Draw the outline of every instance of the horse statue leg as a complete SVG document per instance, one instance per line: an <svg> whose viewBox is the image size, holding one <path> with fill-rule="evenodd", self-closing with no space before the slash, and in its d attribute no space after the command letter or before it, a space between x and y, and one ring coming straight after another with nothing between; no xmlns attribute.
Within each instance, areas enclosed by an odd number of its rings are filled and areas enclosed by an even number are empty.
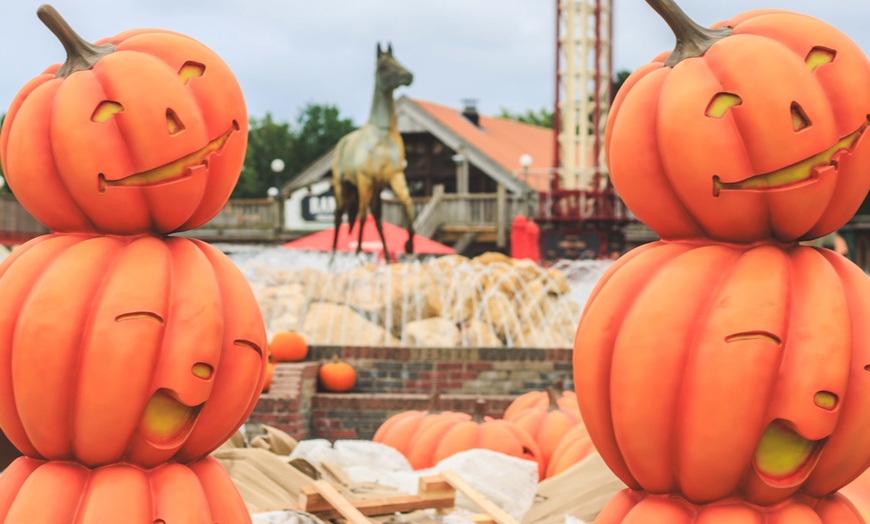
<svg viewBox="0 0 870 524"><path fill-rule="evenodd" d="M358 192L355 186L346 180L342 180L341 182L336 184L335 196L336 200L336 207L334 217L334 230L332 248L332 254L330 258L330 266L334 259L337 248L337 241L344 214L346 213L348 217L348 232L352 229L356 220L358 209Z"/></svg>
<svg viewBox="0 0 870 524"><path fill-rule="evenodd" d="M405 179L404 172L400 172L393 175L390 181L390 185L393 192L403 205L408 234L408 239L405 244L405 252L409 254L413 253L414 225L413 227L414 218L413 207Z"/></svg>
<svg viewBox="0 0 870 524"><path fill-rule="evenodd" d="M372 216L374 217L376 228L382 242L385 259L388 264L393 262L392 255L389 250L387 244L383 230L382 223L382 207L380 193L379 191L375 191L372 197L371 206Z"/></svg>
<svg viewBox="0 0 870 524"><path fill-rule="evenodd" d="M360 254L362 250L363 234L369 206L372 196L372 180L360 173L357 178L358 206L360 225L356 255Z"/></svg>

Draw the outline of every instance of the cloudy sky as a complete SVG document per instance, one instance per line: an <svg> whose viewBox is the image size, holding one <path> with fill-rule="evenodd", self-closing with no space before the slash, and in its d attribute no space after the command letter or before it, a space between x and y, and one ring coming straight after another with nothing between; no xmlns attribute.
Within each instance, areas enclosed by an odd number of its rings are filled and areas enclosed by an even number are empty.
<svg viewBox="0 0 870 524"><path fill-rule="evenodd" d="M198 39L221 55L237 76L245 94L250 115L259 117L270 111L279 120L293 120L304 103L332 103L359 125L366 119L372 91L376 42L392 42L395 56L415 74L414 84L396 93L458 107L465 98L477 99L481 113L497 114L502 107L516 112L553 106L555 0L53 0L53 4L83 38L91 41L135 27L157 27L177 31ZM5 63L0 70L0 103L5 109L22 84L51 64L64 61L63 48L35 16L39 1L14 0L5 2L0 13L0 55ZM746 10L769 7L789 9L816 16L843 30L870 53L870 2L863 0L681 0L682 9L704 26ZM673 35L644 0L615 0L614 68L633 70L673 44Z"/></svg>

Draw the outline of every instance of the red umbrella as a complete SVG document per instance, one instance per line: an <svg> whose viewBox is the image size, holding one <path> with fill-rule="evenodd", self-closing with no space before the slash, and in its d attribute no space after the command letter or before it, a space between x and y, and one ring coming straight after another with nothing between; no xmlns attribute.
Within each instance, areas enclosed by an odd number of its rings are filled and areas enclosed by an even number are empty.
<svg viewBox="0 0 870 524"><path fill-rule="evenodd" d="M332 247L334 228L309 235L287 243L283 247L293 249L323 251L331 251ZM394 259L400 253L404 253L404 245L408 237L406 230L387 222L383 220L382 225L388 249ZM375 225L373 217L369 215L365 223L362 240L362 251L376 253L383 257L383 246ZM419 235L414 234L414 252L418 254L454 254L455 250L448 246ZM343 223L339 228L336 251L355 252L358 244L360 222L357 222L353 230L348 235L348 223Z"/></svg>

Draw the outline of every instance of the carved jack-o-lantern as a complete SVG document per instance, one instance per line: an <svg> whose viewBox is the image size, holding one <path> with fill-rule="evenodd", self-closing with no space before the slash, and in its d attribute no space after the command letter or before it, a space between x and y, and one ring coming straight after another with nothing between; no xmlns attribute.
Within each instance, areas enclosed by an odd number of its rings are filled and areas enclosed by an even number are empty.
<svg viewBox="0 0 870 524"><path fill-rule="evenodd" d="M124 461L149 468L169 460L190 462L213 450L236 431L253 409L262 388L266 359L266 335L259 309L245 278L227 257L206 243L182 238L65 235L58 234L39 237L22 246L0 265L0 369L0 427L13 443L28 456L53 460L73 460L90 467Z"/></svg>
<svg viewBox="0 0 870 524"><path fill-rule="evenodd" d="M653 493L681 495L696 505L735 496L756 504L773 504L800 492L811 497L824 497L848 483L870 464L867 436L870 431L870 340L865 324L870 312L870 280L857 266L831 251L807 247L760 244L741 248L722 244L697 245L661 242L637 248L617 261L593 291L580 322L575 343L574 374L581 412L596 448L612 470L631 487Z"/></svg>
<svg viewBox="0 0 870 524"><path fill-rule="evenodd" d="M93 45L81 40L49 6L40 7L39 16L60 38L69 55L65 64L52 66L24 86L10 105L0 138L0 156L11 190L30 212L53 231L128 234L150 232L161 234L198 227L218 213L228 198L240 174L247 141L247 115L241 91L230 69L214 52L187 36L159 30L132 30Z"/></svg>
<svg viewBox="0 0 870 524"><path fill-rule="evenodd" d="M821 237L845 224L857 210L870 187L870 139L864 136L870 111L870 64L861 49L840 31L812 17L783 11L765 10L745 13L709 31L693 23L670 1L659 0L654 5L677 33L678 49L637 70L618 93L610 113L605 143L613 183L630 209L665 240L700 238L741 243L773 238L784 242Z"/></svg>

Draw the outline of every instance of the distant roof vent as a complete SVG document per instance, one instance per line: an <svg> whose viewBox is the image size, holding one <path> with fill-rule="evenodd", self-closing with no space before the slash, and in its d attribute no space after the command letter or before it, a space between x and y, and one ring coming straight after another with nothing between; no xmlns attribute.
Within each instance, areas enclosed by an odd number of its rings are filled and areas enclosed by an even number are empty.
<svg viewBox="0 0 870 524"><path fill-rule="evenodd" d="M479 118L479 114L476 107L477 103L477 99L462 99L463 107L462 115L474 125L477 127L480 127Z"/></svg>

